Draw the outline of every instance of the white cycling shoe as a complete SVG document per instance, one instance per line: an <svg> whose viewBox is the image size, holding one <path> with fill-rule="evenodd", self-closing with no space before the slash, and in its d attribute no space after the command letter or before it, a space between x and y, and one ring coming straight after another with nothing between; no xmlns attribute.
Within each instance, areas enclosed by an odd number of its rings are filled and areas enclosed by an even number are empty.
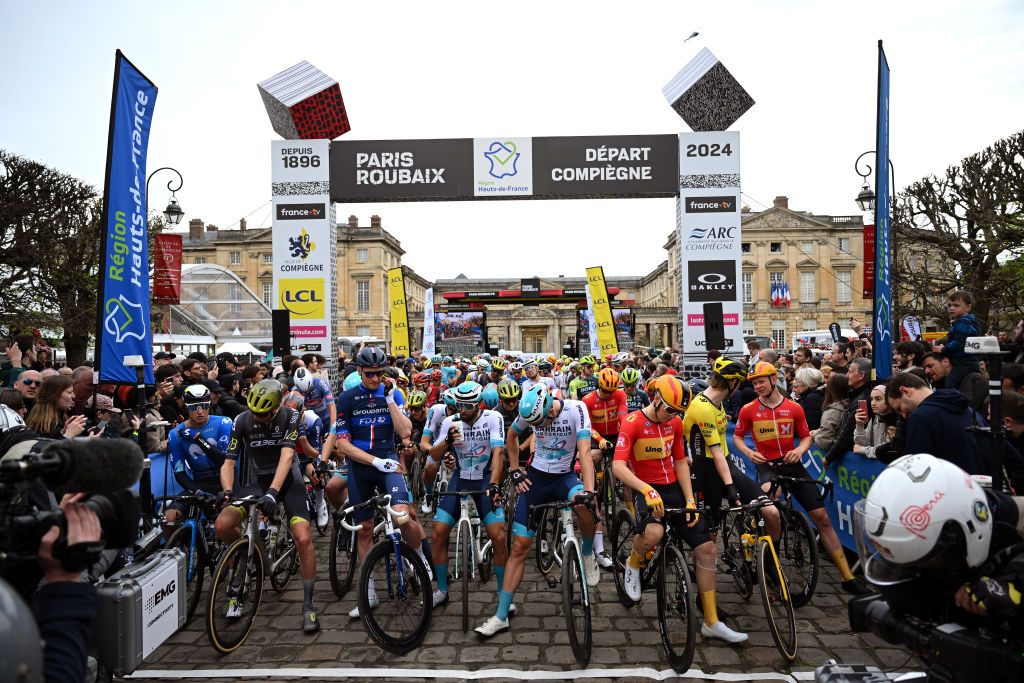
<svg viewBox="0 0 1024 683"><path fill-rule="evenodd" d="M447 592L437 589L433 592L432 601L432 607L435 608L447 602L449 598L449 594Z"/></svg>
<svg viewBox="0 0 1024 683"><path fill-rule="evenodd" d="M476 633L484 637L490 637L509 629L509 621L500 619L495 616L492 616L480 626L475 629Z"/></svg>
<svg viewBox="0 0 1024 683"><path fill-rule="evenodd" d="M323 527L328 524L330 516L329 509L326 500L321 499L317 509L318 521L318 526Z"/></svg>
<svg viewBox="0 0 1024 683"><path fill-rule="evenodd" d="M428 498L425 496L421 504L421 514L425 515L429 514L431 510L431 506Z"/></svg>
<svg viewBox="0 0 1024 683"><path fill-rule="evenodd" d="M748 638L747 634L735 631L730 628L722 621L718 621L714 625L710 627L703 622L701 626L701 634L706 638L714 638L719 639L731 644L735 644L745 642Z"/></svg>
<svg viewBox="0 0 1024 683"><path fill-rule="evenodd" d="M614 563L610 555L607 551L602 551L599 553L595 553L597 561L600 567L604 569L608 569L612 567Z"/></svg>
<svg viewBox="0 0 1024 683"><path fill-rule="evenodd" d="M371 595L369 601L371 610L375 608L379 605L379 598L375 595ZM358 605L349 612L349 617L353 619L359 618L360 614Z"/></svg>
<svg viewBox="0 0 1024 683"><path fill-rule="evenodd" d="M597 559L595 554L583 555L582 558L584 569L586 576L587 585L592 588L597 586L600 581L600 572Z"/></svg>
<svg viewBox="0 0 1024 683"><path fill-rule="evenodd" d="M640 569L631 567L627 562L625 567L624 578L624 585L625 591L628 597L635 602L639 601L641 596Z"/></svg>

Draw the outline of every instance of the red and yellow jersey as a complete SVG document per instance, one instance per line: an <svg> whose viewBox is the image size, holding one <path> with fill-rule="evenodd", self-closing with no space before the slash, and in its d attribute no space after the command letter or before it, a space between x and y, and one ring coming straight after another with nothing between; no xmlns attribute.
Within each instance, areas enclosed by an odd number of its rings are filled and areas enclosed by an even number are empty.
<svg viewBox="0 0 1024 683"><path fill-rule="evenodd" d="M740 409L734 433L743 438L748 433L752 433L757 452L770 461L778 460L795 447L797 440L805 438L810 435L803 408L790 399L784 398L780 404L773 409L767 406L758 399L747 404Z"/></svg>
<svg viewBox="0 0 1024 683"><path fill-rule="evenodd" d="M636 411L626 416L620 429L613 459L627 462L637 477L648 484L670 484L677 481L674 464L685 459L686 452L682 421L678 416L666 422L660 423L651 422L641 411Z"/></svg>
<svg viewBox="0 0 1024 683"><path fill-rule="evenodd" d="M614 439L619 432L622 424L628 414L627 399L624 390L618 389L606 400L601 398L599 390L593 391L584 396L582 401L586 406L591 419L592 432L608 439Z"/></svg>

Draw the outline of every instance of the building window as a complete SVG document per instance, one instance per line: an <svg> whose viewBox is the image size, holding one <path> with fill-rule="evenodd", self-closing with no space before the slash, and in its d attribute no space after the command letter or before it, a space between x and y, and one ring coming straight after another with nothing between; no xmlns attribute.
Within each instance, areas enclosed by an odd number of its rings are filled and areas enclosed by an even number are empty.
<svg viewBox="0 0 1024 683"><path fill-rule="evenodd" d="M769 273L770 284L775 285L780 285L784 282L785 278L785 273L782 271L774 271Z"/></svg>
<svg viewBox="0 0 1024 683"><path fill-rule="evenodd" d="M262 285L262 296L264 304L269 307L273 309L274 307L272 299L273 282L263 282Z"/></svg>
<svg viewBox="0 0 1024 683"><path fill-rule="evenodd" d="M817 329L818 324L816 319L804 319L802 323L804 330L813 330Z"/></svg>
<svg viewBox="0 0 1024 683"><path fill-rule="evenodd" d="M357 326L356 331L356 335L362 337L366 337L370 336L369 326Z"/></svg>
<svg viewBox="0 0 1024 683"><path fill-rule="evenodd" d="M237 314L241 312L240 289L237 283L231 282L233 283L228 283L227 293L227 297L229 301L229 312L233 314Z"/></svg>
<svg viewBox="0 0 1024 683"><path fill-rule="evenodd" d="M749 242L743 242L741 245L741 249L742 253L751 253L751 243Z"/></svg>
<svg viewBox="0 0 1024 683"><path fill-rule="evenodd" d="M846 237L841 237L837 239L837 245L839 252L844 253L848 253L850 250L850 238Z"/></svg>
<svg viewBox="0 0 1024 683"><path fill-rule="evenodd" d="M770 253L782 253L783 249L782 246L782 242L770 242Z"/></svg>
<svg viewBox="0 0 1024 683"><path fill-rule="evenodd" d="M815 273L812 271L800 271L800 301L803 303L813 303L817 301L815 289Z"/></svg>
<svg viewBox="0 0 1024 683"><path fill-rule="evenodd" d="M771 337L775 345L775 348L781 350L788 349L789 346L786 340L786 324L785 320L771 320Z"/></svg>
<svg viewBox="0 0 1024 683"><path fill-rule="evenodd" d="M366 313L370 312L370 282L366 280L361 280L356 282L356 308L358 313Z"/></svg>
<svg viewBox="0 0 1024 683"><path fill-rule="evenodd" d="M753 303L753 285L752 280L753 272L743 272L741 276L742 288L742 303L749 304Z"/></svg>
<svg viewBox="0 0 1024 683"><path fill-rule="evenodd" d="M240 252L236 251L231 251L233 252L229 252L229 265L239 265L241 261L241 256Z"/></svg>
<svg viewBox="0 0 1024 683"><path fill-rule="evenodd" d="M813 247L813 243L810 241L801 241L800 244L800 251L804 253L811 254Z"/></svg>
<svg viewBox="0 0 1024 683"><path fill-rule="evenodd" d="M836 273L837 279L837 303L842 304L849 304L852 300L852 271L839 271Z"/></svg>
<svg viewBox="0 0 1024 683"><path fill-rule="evenodd" d="M746 337L750 337L755 336L753 327L744 327L743 332L743 336Z"/></svg>
<svg viewBox="0 0 1024 683"><path fill-rule="evenodd" d="M193 262L196 264L204 264L206 263L206 259L205 257L197 256L196 258L195 256Z"/></svg>
<svg viewBox="0 0 1024 683"><path fill-rule="evenodd" d="M265 265L272 265L273 261L272 253L262 253L262 263Z"/></svg>
<svg viewBox="0 0 1024 683"><path fill-rule="evenodd" d="M368 249L364 248L360 248L356 250L356 263L364 263L368 262Z"/></svg>

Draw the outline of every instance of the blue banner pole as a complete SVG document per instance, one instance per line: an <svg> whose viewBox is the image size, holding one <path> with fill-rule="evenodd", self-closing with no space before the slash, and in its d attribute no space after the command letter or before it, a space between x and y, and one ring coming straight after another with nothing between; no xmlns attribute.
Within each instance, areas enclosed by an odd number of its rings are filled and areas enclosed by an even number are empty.
<svg viewBox="0 0 1024 683"><path fill-rule="evenodd" d="M891 223L890 178L889 149L889 106L890 72L881 39L878 43L878 91L877 104L875 185L876 189L875 224L875 262L872 340L875 377L879 379L887 379L891 374L894 341L892 311Z"/></svg>

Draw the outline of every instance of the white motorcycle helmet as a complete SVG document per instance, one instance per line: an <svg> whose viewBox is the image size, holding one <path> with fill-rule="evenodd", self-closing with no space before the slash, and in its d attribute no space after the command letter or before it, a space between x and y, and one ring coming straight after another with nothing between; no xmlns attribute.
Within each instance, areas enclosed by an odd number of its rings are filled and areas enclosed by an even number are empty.
<svg viewBox="0 0 1024 683"><path fill-rule="evenodd" d="M884 584L901 574L897 567L910 569L923 563L962 534L965 544L967 566L978 568L988 556L992 531L991 513L984 490L972 477L954 464L927 454L911 454L897 459L876 478L864 500L854 506L860 555L865 562L865 576L875 583Z"/></svg>
<svg viewBox="0 0 1024 683"><path fill-rule="evenodd" d="M312 385L313 376L304 366L296 369L293 378L293 384L298 390L304 394L309 391Z"/></svg>

